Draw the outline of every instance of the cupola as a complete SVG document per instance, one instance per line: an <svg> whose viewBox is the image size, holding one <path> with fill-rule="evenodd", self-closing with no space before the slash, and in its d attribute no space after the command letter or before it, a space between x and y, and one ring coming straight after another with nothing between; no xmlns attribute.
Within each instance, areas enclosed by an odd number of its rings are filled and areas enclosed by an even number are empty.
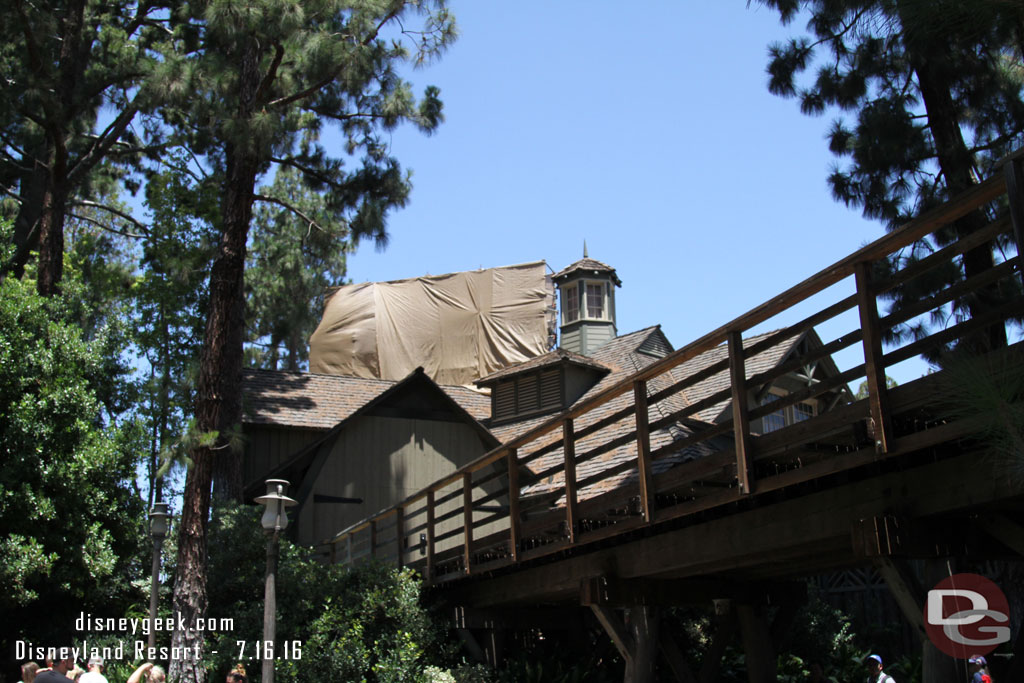
<svg viewBox="0 0 1024 683"><path fill-rule="evenodd" d="M584 257L555 274L552 279L559 291L561 309L560 322L560 348L586 356L615 337L617 333L615 319L615 288L622 285L614 268L589 257L584 243Z"/></svg>

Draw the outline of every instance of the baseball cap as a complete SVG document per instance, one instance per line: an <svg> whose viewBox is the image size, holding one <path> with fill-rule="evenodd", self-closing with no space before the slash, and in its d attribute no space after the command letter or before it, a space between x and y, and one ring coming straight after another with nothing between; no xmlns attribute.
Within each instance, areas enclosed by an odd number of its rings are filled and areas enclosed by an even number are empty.
<svg viewBox="0 0 1024 683"><path fill-rule="evenodd" d="M979 664L984 667L987 663L984 657L980 655L974 655L969 658L969 663L974 664Z"/></svg>
<svg viewBox="0 0 1024 683"><path fill-rule="evenodd" d="M870 660L875 660L880 666L883 662L881 656L877 654L872 654L867 657L865 661Z"/></svg>
<svg viewBox="0 0 1024 683"><path fill-rule="evenodd" d="M93 656L88 660L88 665L94 665L103 666L104 662L103 658L99 656Z"/></svg>

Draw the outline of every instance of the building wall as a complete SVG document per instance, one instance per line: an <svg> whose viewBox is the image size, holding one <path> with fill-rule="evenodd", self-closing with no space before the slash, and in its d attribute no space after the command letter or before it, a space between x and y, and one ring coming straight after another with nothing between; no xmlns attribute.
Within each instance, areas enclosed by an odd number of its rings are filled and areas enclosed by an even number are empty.
<svg viewBox="0 0 1024 683"><path fill-rule="evenodd" d="M461 423L400 418L367 416L354 421L342 431L327 458L302 509L299 520L299 541L308 544L319 544L345 528L397 503L480 456L488 450L477 433L469 426ZM363 499L361 503L314 503L313 494Z"/></svg>
<svg viewBox="0 0 1024 683"><path fill-rule="evenodd" d="M268 472L292 457L296 452L324 434L326 430L301 429L291 427L287 428L268 425L245 425L245 456L243 460L243 483L247 485L258 478L264 478Z"/></svg>

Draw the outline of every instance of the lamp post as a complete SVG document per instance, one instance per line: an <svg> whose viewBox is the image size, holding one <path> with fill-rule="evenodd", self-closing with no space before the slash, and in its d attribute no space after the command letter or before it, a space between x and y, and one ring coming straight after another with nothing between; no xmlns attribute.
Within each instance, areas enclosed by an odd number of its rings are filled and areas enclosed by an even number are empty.
<svg viewBox="0 0 1024 683"><path fill-rule="evenodd" d="M153 626L157 617L160 562L162 545L168 530L168 504L163 501L155 501L149 514L150 522L150 534L154 544L153 552L149 616L150 620L150 626L147 644L152 649L155 645L155 630Z"/></svg>
<svg viewBox="0 0 1024 683"><path fill-rule="evenodd" d="M265 481L267 488L266 494L254 499L266 508L260 522L268 537L265 588L264 628L262 654L262 683L274 683L274 647L276 624L276 606L275 577L277 565L279 533L288 525L286 509L298 503L285 495L289 482L285 480L271 479Z"/></svg>

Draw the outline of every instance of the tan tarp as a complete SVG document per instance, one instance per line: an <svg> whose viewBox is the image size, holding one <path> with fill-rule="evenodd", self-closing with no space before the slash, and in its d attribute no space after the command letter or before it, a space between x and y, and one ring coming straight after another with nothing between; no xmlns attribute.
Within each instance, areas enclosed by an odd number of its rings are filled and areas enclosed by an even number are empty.
<svg viewBox="0 0 1024 683"><path fill-rule="evenodd" d="M349 285L336 289L327 300L322 320L310 340L310 372L401 380L419 366L439 384L463 385L500 369L547 352L553 330L554 290L544 261L526 264L388 282Z"/></svg>

